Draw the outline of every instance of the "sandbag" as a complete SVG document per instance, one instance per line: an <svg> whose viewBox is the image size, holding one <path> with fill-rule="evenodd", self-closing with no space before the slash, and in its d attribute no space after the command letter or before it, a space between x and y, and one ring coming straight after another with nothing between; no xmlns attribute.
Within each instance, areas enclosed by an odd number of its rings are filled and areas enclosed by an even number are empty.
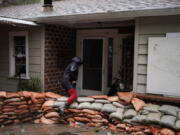
<svg viewBox="0 0 180 135"><path fill-rule="evenodd" d="M47 101L46 100L42 106L43 107L49 107L47 106L51 107L54 106L54 102L56 101L50 100Z"/></svg>
<svg viewBox="0 0 180 135"><path fill-rule="evenodd" d="M55 112L50 112L46 114L45 115L46 118L59 117L59 113Z"/></svg>
<svg viewBox="0 0 180 135"><path fill-rule="evenodd" d="M159 112L159 110L160 106L155 104L153 104L149 103L151 104L147 104L142 108L145 110L152 112Z"/></svg>
<svg viewBox="0 0 180 135"><path fill-rule="evenodd" d="M26 101L23 101L19 102L10 102L6 104L9 105L13 105L11 106L22 105L27 105L27 102Z"/></svg>
<svg viewBox="0 0 180 135"><path fill-rule="evenodd" d="M161 118L160 124L161 122L161 124L167 126L165 127L175 128L175 125L176 117L169 115L163 115Z"/></svg>
<svg viewBox="0 0 180 135"><path fill-rule="evenodd" d="M45 95L47 98L53 98L57 99L63 96L60 95L52 92L46 92Z"/></svg>
<svg viewBox="0 0 180 135"><path fill-rule="evenodd" d="M41 120L39 119L37 119L33 121L35 122L33 123L37 124L41 123Z"/></svg>
<svg viewBox="0 0 180 135"><path fill-rule="evenodd" d="M16 108L21 109L26 109L30 107L27 105L20 105Z"/></svg>
<svg viewBox="0 0 180 135"><path fill-rule="evenodd" d="M125 111L123 117L123 119L128 119L133 117L137 115L137 112L133 109L129 109Z"/></svg>
<svg viewBox="0 0 180 135"><path fill-rule="evenodd" d="M41 98L44 99L45 97L45 93L43 93L31 92L31 98L36 98L37 99Z"/></svg>
<svg viewBox="0 0 180 135"><path fill-rule="evenodd" d="M108 120L103 118L104 119L93 119L90 121L97 123L103 123L107 124L108 122Z"/></svg>
<svg viewBox="0 0 180 135"><path fill-rule="evenodd" d="M11 98L4 100L5 103L14 102L18 102L22 100L19 98Z"/></svg>
<svg viewBox="0 0 180 135"><path fill-rule="evenodd" d="M175 124L175 126L176 130L180 130L180 120L177 120Z"/></svg>
<svg viewBox="0 0 180 135"><path fill-rule="evenodd" d="M113 102L119 101L119 97L117 96L109 96L107 99L108 101Z"/></svg>
<svg viewBox="0 0 180 135"><path fill-rule="evenodd" d="M7 93L4 91L0 91L0 97L5 98L7 97Z"/></svg>
<svg viewBox="0 0 180 135"><path fill-rule="evenodd" d="M112 104L104 104L101 110L103 112L111 113L116 111L118 109Z"/></svg>
<svg viewBox="0 0 180 135"><path fill-rule="evenodd" d="M100 111L103 106L103 104L101 103L92 103L90 107L88 108L95 110Z"/></svg>
<svg viewBox="0 0 180 135"><path fill-rule="evenodd" d="M95 99L107 99L108 96L106 95L95 95L93 96L88 96Z"/></svg>
<svg viewBox="0 0 180 135"><path fill-rule="evenodd" d="M86 97L79 97L78 96L77 101L81 103L82 102L93 102L94 100L94 98Z"/></svg>
<svg viewBox="0 0 180 135"><path fill-rule="evenodd" d="M160 135L175 135L175 132L170 129L164 128L160 130Z"/></svg>
<svg viewBox="0 0 180 135"><path fill-rule="evenodd" d="M103 99L97 99L96 98L95 103L101 103L105 104L110 103L110 101Z"/></svg>
<svg viewBox="0 0 180 135"><path fill-rule="evenodd" d="M7 93L6 98L16 98L21 96L17 93L9 92L8 92L7 91L6 95Z"/></svg>
<svg viewBox="0 0 180 135"><path fill-rule="evenodd" d="M79 104L76 102L75 102L71 104L70 107L71 108L77 109Z"/></svg>
<svg viewBox="0 0 180 135"><path fill-rule="evenodd" d="M159 124L160 123L161 115L163 115L159 112L160 113L149 113L147 116L146 122L149 123L154 123Z"/></svg>
<svg viewBox="0 0 180 135"><path fill-rule="evenodd" d="M41 117L40 121L41 119L41 123L46 124L55 124L58 123L52 120L44 118L46 117Z"/></svg>
<svg viewBox="0 0 180 135"><path fill-rule="evenodd" d="M133 98L131 101L131 102L133 105L136 111L138 111L144 107L145 106L145 102L137 98Z"/></svg>
<svg viewBox="0 0 180 135"><path fill-rule="evenodd" d="M0 115L0 119L3 119L8 118L8 115L2 114L4 115Z"/></svg>
<svg viewBox="0 0 180 135"><path fill-rule="evenodd" d="M68 109L69 112L77 113L84 112L82 110L76 109Z"/></svg>
<svg viewBox="0 0 180 135"><path fill-rule="evenodd" d="M84 122L86 123L91 121L91 120L85 117L74 117L74 119L75 121Z"/></svg>
<svg viewBox="0 0 180 135"><path fill-rule="evenodd" d="M132 92L118 92L117 94L119 98L120 99L128 103L130 103L134 96L134 93Z"/></svg>
<svg viewBox="0 0 180 135"><path fill-rule="evenodd" d="M164 114L176 116L177 118L177 112L180 111L179 107L168 105L162 105L159 109L159 111L164 113Z"/></svg>
<svg viewBox="0 0 180 135"><path fill-rule="evenodd" d="M78 109L91 109L91 103L87 102L83 102L82 104L81 102L77 108Z"/></svg>
<svg viewBox="0 0 180 135"><path fill-rule="evenodd" d="M110 114L109 116L110 118L114 118L120 120L124 119L123 118L123 115L124 109L120 108L117 108L117 111Z"/></svg>
<svg viewBox="0 0 180 135"><path fill-rule="evenodd" d="M121 104L117 102L113 102L113 105L119 108L124 108L124 105Z"/></svg>
<svg viewBox="0 0 180 135"><path fill-rule="evenodd" d="M79 111L82 112L94 115L99 114L100 114L100 112L92 110L86 109L81 110L83 111Z"/></svg>
<svg viewBox="0 0 180 135"><path fill-rule="evenodd" d="M28 91L22 91L18 92L19 95L23 97L30 98L32 95L32 93Z"/></svg>
<svg viewBox="0 0 180 135"><path fill-rule="evenodd" d="M133 122L140 123L145 123L146 121L147 115L137 115L133 117L131 121Z"/></svg>
<svg viewBox="0 0 180 135"><path fill-rule="evenodd" d="M62 102L67 102L68 97L63 96L59 98L58 97L57 101Z"/></svg>

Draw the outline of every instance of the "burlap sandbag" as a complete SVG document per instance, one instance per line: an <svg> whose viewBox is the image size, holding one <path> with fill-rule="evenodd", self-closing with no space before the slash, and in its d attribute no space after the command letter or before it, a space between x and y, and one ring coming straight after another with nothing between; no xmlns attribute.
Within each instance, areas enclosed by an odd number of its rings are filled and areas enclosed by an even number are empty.
<svg viewBox="0 0 180 135"><path fill-rule="evenodd" d="M16 108L21 109L26 109L30 107L27 105L20 105Z"/></svg>
<svg viewBox="0 0 180 135"><path fill-rule="evenodd" d="M119 97L117 96L110 96L106 99L111 102L115 102L119 101Z"/></svg>
<svg viewBox="0 0 180 135"><path fill-rule="evenodd" d="M101 114L100 112L92 110L86 109L81 110L83 111L79 111L82 112L94 115L98 114L96 115Z"/></svg>
<svg viewBox="0 0 180 135"><path fill-rule="evenodd" d="M77 109L68 109L68 112L76 113L80 113L84 111Z"/></svg>
<svg viewBox="0 0 180 135"><path fill-rule="evenodd" d="M52 92L46 92L45 95L47 98L52 98L57 99L63 96L60 95Z"/></svg>
<svg viewBox="0 0 180 135"><path fill-rule="evenodd" d="M0 91L0 98L6 98L7 97L7 93L4 91Z"/></svg>
<svg viewBox="0 0 180 135"><path fill-rule="evenodd" d="M128 103L130 103L134 96L134 93L132 92L119 92L117 93L119 98L124 101Z"/></svg>
<svg viewBox="0 0 180 135"><path fill-rule="evenodd" d="M5 103L14 102L18 102L22 100L19 98L11 98L4 100Z"/></svg>
<svg viewBox="0 0 180 135"><path fill-rule="evenodd" d="M12 106L19 105L27 105L27 102L26 101L22 101L20 102L10 102L6 105L14 105Z"/></svg>
<svg viewBox="0 0 180 135"><path fill-rule="evenodd" d="M59 113L57 112L50 112L44 115L45 117L46 118L59 117Z"/></svg>
<svg viewBox="0 0 180 135"><path fill-rule="evenodd" d="M86 123L91 121L91 120L85 117L74 117L74 119L75 121L84 122Z"/></svg>
<svg viewBox="0 0 180 135"><path fill-rule="evenodd" d="M140 110L146 105L145 102L137 98L133 98L131 102L133 105L136 111L139 111Z"/></svg>
<svg viewBox="0 0 180 135"><path fill-rule="evenodd" d="M92 96L88 96L95 99L107 99L107 95L96 95Z"/></svg>
<svg viewBox="0 0 180 135"><path fill-rule="evenodd" d="M12 124L13 122L13 120L6 120L1 124L7 125L8 124Z"/></svg>
<svg viewBox="0 0 180 135"><path fill-rule="evenodd" d="M1 111L6 112L12 112L16 109L14 108L3 108L3 110Z"/></svg>
<svg viewBox="0 0 180 135"><path fill-rule="evenodd" d="M49 100L45 102L44 103L42 106L43 107L49 107L47 106L52 107L54 106L54 102L56 101L50 100Z"/></svg>
<svg viewBox="0 0 180 135"><path fill-rule="evenodd" d="M6 98L17 98L21 96L17 93L9 92L7 92Z"/></svg>
<svg viewBox="0 0 180 135"><path fill-rule="evenodd" d="M8 118L8 115L6 115L2 114L1 116L0 114L0 119L3 119Z"/></svg>
<svg viewBox="0 0 180 135"><path fill-rule="evenodd" d="M90 121L97 123L102 123L107 124L108 122L108 120L106 119L93 119Z"/></svg>
<svg viewBox="0 0 180 135"><path fill-rule="evenodd" d="M47 120L44 116L42 117L41 118L41 123L46 124L56 124L56 122L52 120L48 119Z"/></svg>

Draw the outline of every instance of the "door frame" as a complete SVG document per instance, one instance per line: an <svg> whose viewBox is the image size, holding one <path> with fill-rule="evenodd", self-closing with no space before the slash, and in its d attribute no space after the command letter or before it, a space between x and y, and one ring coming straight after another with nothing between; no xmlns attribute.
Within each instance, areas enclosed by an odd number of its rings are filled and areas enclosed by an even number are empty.
<svg viewBox="0 0 180 135"><path fill-rule="evenodd" d="M82 51L80 53L80 57L84 58L83 57L83 40L88 39L101 39L103 40L102 53L102 73L101 78L102 76L101 84L102 90L100 91L90 90L81 88L83 87L83 64L80 70L80 80L81 78L80 85L80 93L83 95L90 95L101 94L103 93L105 89L107 89L105 85L107 81L107 75L106 77L107 71L107 69L105 65L107 65L107 60L106 62L107 56L107 39L104 37L82 37L80 40L81 44L80 42L80 47Z"/></svg>
<svg viewBox="0 0 180 135"><path fill-rule="evenodd" d="M103 48L102 65L102 91L84 90L82 89L83 75L82 76L83 70L83 66L80 67L79 71L79 75L77 85L78 94L81 95L93 95L106 94L108 93L107 80L107 71L108 63L107 59L108 55L108 38L112 37L112 38L116 39L114 40L114 44L115 44L119 43L118 34L118 30L116 29L93 29L89 30L79 30L77 31L76 50L76 55L82 57L83 57L83 40L86 39L103 39ZM113 58L113 66L115 62Z"/></svg>

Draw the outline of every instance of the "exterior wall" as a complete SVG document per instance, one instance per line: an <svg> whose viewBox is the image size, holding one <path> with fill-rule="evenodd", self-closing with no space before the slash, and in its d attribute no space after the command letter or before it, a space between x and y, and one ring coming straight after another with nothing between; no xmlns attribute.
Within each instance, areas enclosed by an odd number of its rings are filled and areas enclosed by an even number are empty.
<svg viewBox="0 0 180 135"><path fill-rule="evenodd" d="M135 54L134 73L134 90L141 93L145 93L146 91L147 72L147 65L148 47L148 38L151 37L165 37L167 32L180 32L180 15L177 15L177 16L149 17L137 18L136 21L135 40Z"/></svg>
<svg viewBox="0 0 180 135"><path fill-rule="evenodd" d="M76 35L76 31L73 29L57 25L45 25L45 74L44 78L45 84L45 90L48 91L53 91L59 93L60 91L62 95L62 92L61 81L64 70L67 65L75 54L75 47Z"/></svg>
<svg viewBox="0 0 180 135"><path fill-rule="evenodd" d="M4 26L0 26L0 38L1 36L0 43L0 90L15 91L17 90L17 87L18 79L13 78L9 78L9 32L17 31L15 32L22 31L28 31L29 47L29 75L32 76L36 76L40 78L42 80L43 75L43 71L42 69L44 65L42 63L42 58L43 58L41 54L42 54L43 45L42 42L43 42L42 37L42 28L40 27L33 27L19 28Z"/></svg>

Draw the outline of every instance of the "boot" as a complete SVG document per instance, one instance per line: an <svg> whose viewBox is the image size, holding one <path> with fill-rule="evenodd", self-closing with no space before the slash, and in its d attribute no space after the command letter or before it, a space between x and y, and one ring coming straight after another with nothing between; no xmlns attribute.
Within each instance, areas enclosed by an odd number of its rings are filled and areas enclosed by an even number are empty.
<svg viewBox="0 0 180 135"><path fill-rule="evenodd" d="M67 108L68 108L69 105L66 101L65 103L59 106L58 108L61 114L63 115L64 114L64 110Z"/></svg>

